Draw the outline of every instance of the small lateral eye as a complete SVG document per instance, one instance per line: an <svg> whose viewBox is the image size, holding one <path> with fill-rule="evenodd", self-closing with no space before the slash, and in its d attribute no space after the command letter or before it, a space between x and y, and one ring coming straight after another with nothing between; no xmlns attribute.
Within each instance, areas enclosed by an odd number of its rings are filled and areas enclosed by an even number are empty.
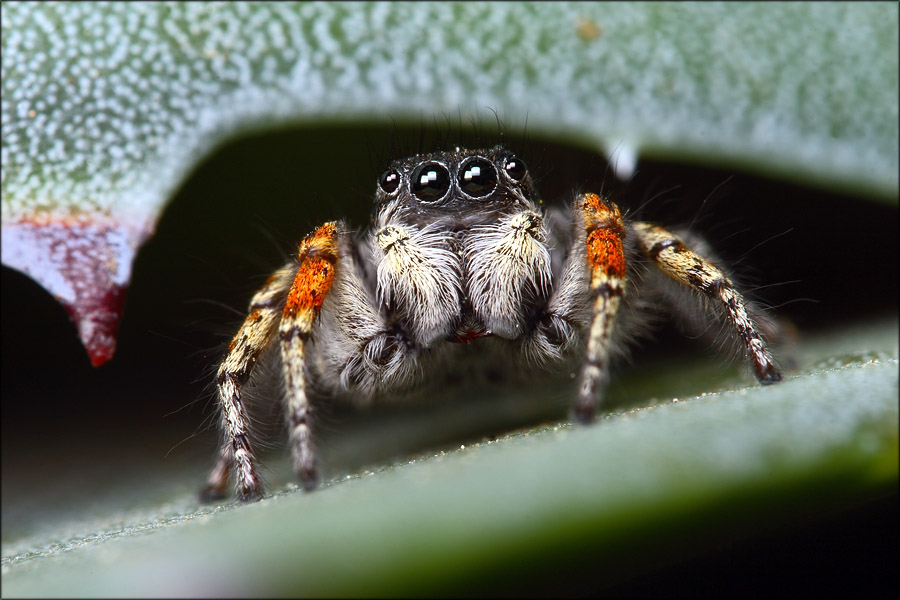
<svg viewBox="0 0 900 600"><path fill-rule="evenodd" d="M523 161L514 155L511 155L504 160L503 168L508 177L514 181L519 182L527 175L527 167Z"/></svg>
<svg viewBox="0 0 900 600"><path fill-rule="evenodd" d="M389 168L382 173L378 180L378 184L382 191L388 194L393 194L399 187L401 180L401 176L399 172L393 168Z"/></svg>
<svg viewBox="0 0 900 600"><path fill-rule="evenodd" d="M476 157L463 163L459 170L459 188L467 195L473 198L483 198L491 194L497 188L497 173L493 163L484 158Z"/></svg>
<svg viewBox="0 0 900 600"><path fill-rule="evenodd" d="M420 200L427 203L434 203L444 198L449 190L451 182L448 170L441 164L434 162L428 162L419 166L412 172L411 183L411 192Z"/></svg>

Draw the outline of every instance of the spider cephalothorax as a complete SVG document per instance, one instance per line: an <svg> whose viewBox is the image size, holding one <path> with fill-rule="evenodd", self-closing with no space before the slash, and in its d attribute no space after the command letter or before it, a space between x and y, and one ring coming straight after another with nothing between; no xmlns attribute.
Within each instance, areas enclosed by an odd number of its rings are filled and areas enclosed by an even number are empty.
<svg viewBox="0 0 900 600"><path fill-rule="evenodd" d="M238 496L243 500L259 499L264 492L250 438L249 419L241 395L256 363L272 345L278 347L295 471L307 489L318 483L310 415L311 404L343 398L363 403L427 386L457 362L473 355L518 369L577 369L580 381L573 411L579 422L591 421L607 380L611 355L654 312L667 312L689 324L701 318L724 324L762 384L782 379L756 325L759 315L743 298L724 271L663 228L643 222L626 222L615 204L593 193L581 194L567 207L542 207L524 161L500 146L486 150L465 150L419 155L393 163L378 179L372 221L361 233L340 222L325 223L301 241L295 260L274 273L250 302L249 315L230 345L216 377L224 437L219 459L204 490L204 497L224 496L230 472L235 471Z"/></svg>

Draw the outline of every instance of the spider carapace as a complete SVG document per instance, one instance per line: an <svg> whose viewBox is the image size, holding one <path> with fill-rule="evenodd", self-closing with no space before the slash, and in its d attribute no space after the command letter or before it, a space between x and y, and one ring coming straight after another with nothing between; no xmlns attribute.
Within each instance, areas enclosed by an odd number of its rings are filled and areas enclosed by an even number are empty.
<svg viewBox="0 0 900 600"><path fill-rule="evenodd" d="M615 204L594 193L578 194L567 207L542 206L525 163L501 145L488 150L459 150L419 155L395 162L378 178L371 223L361 232L340 221L324 223L300 243L293 260L273 274L251 300L247 318L230 344L216 376L223 438L218 460L201 494L206 500L224 496L233 473L238 497L245 502L263 497L264 489L250 435L250 420L241 395L259 359L270 356L279 361L294 470L307 490L319 483L310 410L318 403L342 398L361 403L403 395L435 381L456 363L477 356L516 373L567 369L579 377L573 415L583 424L592 420L608 378L610 359L645 329L654 314L665 312L686 325L718 323L726 333L721 341L738 347L761 384L779 381L782 377L759 331L761 312L742 297L728 276L687 232L677 235L650 223L625 220Z"/></svg>

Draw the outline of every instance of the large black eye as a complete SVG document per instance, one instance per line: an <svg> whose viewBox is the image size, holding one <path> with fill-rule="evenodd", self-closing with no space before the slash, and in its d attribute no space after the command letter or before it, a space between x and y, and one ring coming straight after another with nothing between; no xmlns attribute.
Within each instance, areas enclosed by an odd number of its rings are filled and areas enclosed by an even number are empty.
<svg viewBox="0 0 900 600"><path fill-rule="evenodd" d="M503 167L506 174L514 181L519 182L527 175L527 168L524 162L519 158L513 155L511 155L505 159Z"/></svg>
<svg viewBox="0 0 900 600"><path fill-rule="evenodd" d="M420 201L432 203L441 200L447 193L450 187L450 175L447 169L438 163L430 162L419 166L412 172L411 183L411 191Z"/></svg>
<svg viewBox="0 0 900 600"><path fill-rule="evenodd" d="M401 181L401 176L399 172L392 168L389 168L381 174L378 181L379 187L387 194L393 194L398 188Z"/></svg>
<svg viewBox="0 0 900 600"><path fill-rule="evenodd" d="M460 168L459 173L459 187L464 193L473 198L483 198L489 195L496 189L497 183L497 175L496 170L492 162L480 157L476 157L463 163Z"/></svg>

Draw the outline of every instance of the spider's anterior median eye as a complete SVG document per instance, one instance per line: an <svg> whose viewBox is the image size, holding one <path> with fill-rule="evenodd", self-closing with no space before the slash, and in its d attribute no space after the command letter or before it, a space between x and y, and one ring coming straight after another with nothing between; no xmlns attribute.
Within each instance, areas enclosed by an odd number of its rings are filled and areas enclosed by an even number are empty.
<svg viewBox="0 0 900 600"><path fill-rule="evenodd" d="M519 158L513 155L506 158L504 162L503 168L506 174L514 181L521 181L525 176L527 172L527 168L524 162Z"/></svg>
<svg viewBox="0 0 900 600"><path fill-rule="evenodd" d="M447 193L450 187L450 175L447 169L439 163L430 162L419 166L413 171L411 179L411 191L420 201L432 203L441 200Z"/></svg>
<svg viewBox="0 0 900 600"><path fill-rule="evenodd" d="M476 157L462 164L459 171L459 187L464 193L473 198L483 198L489 195L496 189L497 183L497 177L496 170L492 162L480 157Z"/></svg>
<svg viewBox="0 0 900 600"><path fill-rule="evenodd" d="M389 168L383 172L379 178L378 183L379 186L385 193L390 194L394 193L399 187L401 180L401 176L399 172L393 168Z"/></svg>

